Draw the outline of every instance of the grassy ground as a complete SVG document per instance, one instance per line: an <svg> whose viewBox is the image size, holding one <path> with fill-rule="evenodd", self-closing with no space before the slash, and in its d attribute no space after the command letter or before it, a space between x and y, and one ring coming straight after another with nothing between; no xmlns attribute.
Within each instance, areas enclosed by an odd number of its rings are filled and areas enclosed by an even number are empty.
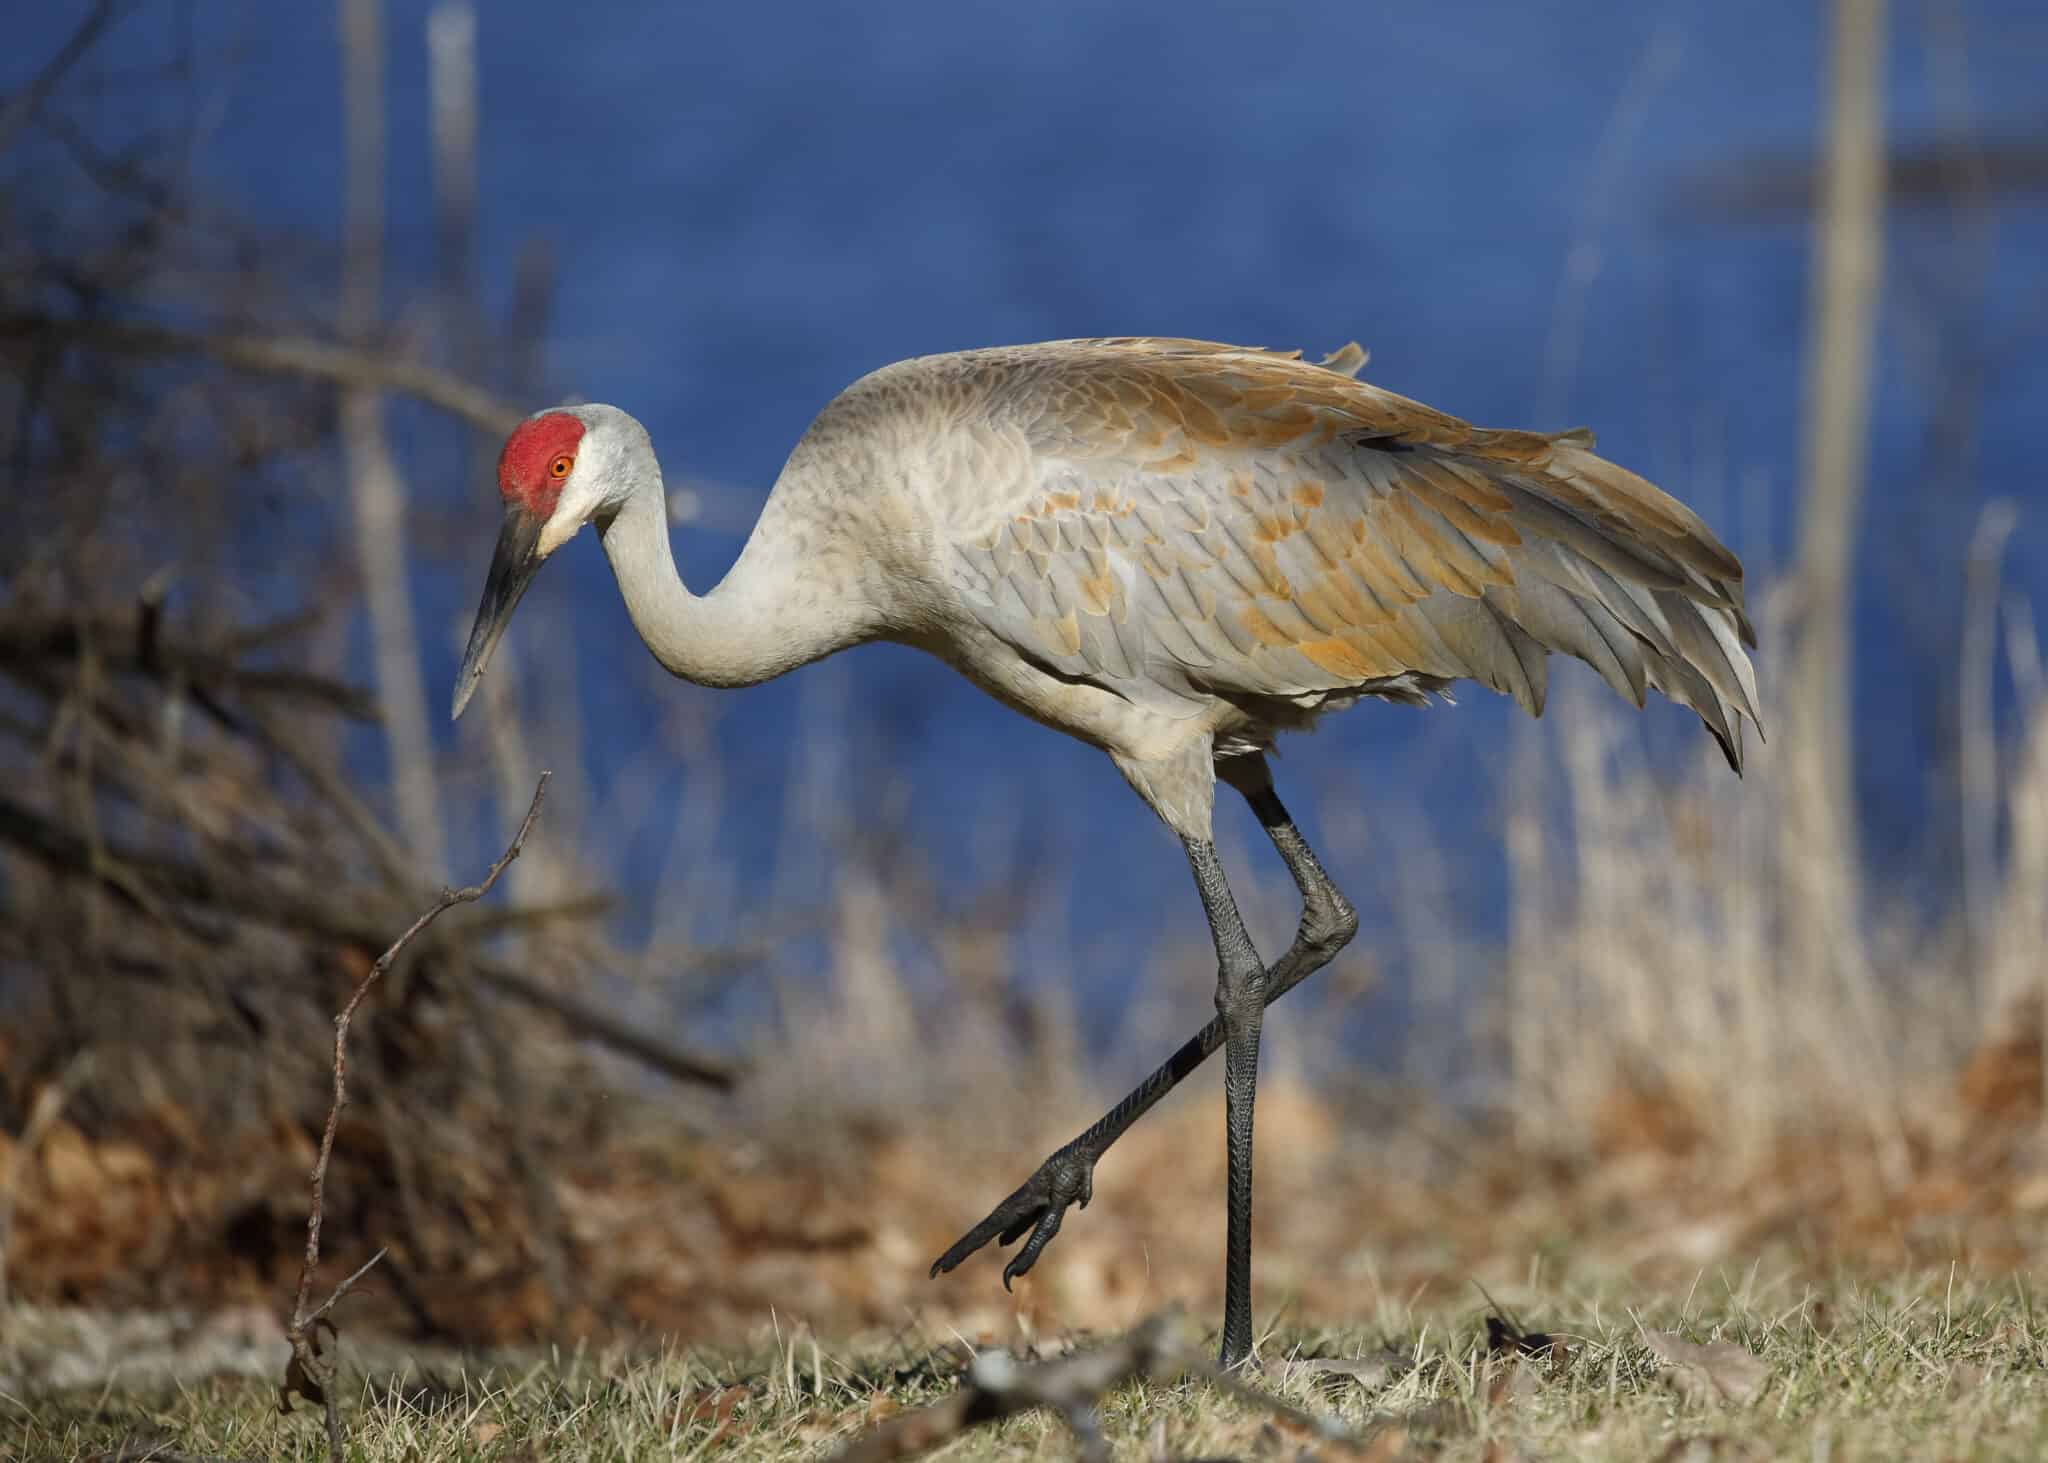
<svg viewBox="0 0 2048 1463"><path fill-rule="evenodd" d="M1758 1268L1703 1274L1687 1293L1519 1287L1507 1301L1520 1325L1556 1339L1533 1355L1488 1341L1486 1303L1384 1306L1345 1329L1276 1331L1261 1343L1266 1368L1248 1395L1170 1373L1123 1383L1102 1396L1096 1412L1116 1458L1335 1457L1476 1459L2037 1458L2048 1452L2048 1373L2043 1372L2045 1328L2024 1282L1943 1269L1879 1281L1843 1277L1819 1286ZM825 1458L865 1432L956 1394L970 1347L915 1333L824 1343L786 1325L750 1350L430 1360L351 1379L344 1411L352 1459ZM253 1380L213 1381L148 1398L101 1391L0 1401L0 1456L25 1459L121 1456L318 1459L326 1441L317 1411L279 1416L274 1386ZM953 1435L933 1451L953 1460L1071 1455L1074 1437L1057 1418L1038 1410ZM1060 1356L1071 1343L1040 1341L1039 1356ZM1205 1355L1207 1340L1188 1333L1188 1355Z"/></svg>

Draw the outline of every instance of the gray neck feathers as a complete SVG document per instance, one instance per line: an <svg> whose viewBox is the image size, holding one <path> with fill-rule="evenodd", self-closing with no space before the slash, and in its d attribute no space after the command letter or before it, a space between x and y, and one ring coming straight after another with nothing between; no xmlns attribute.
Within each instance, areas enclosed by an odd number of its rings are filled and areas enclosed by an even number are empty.
<svg viewBox="0 0 2048 1463"><path fill-rule="evenodd" d="M806 539L770 507L727 576L708 595L696 596L682 583L674 562L660 477L649 453L646 470L635 473L622 508L598 529L634 627L657 660L674 675L703 686L734 687L758 684L869 637L868 616L834 588L837 575L817 572L826 566L806 563Z"/></svg>

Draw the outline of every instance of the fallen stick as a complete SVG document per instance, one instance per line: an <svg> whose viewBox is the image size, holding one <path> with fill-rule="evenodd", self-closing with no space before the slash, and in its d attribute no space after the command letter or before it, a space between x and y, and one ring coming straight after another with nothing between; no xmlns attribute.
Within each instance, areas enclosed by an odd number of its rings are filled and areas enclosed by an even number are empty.
<svg viewBox="0 0 2048 1463"><path fill-rule="evenodd" d="M1340 1427L1245 1385L1233 1372L1226 1372L1173 1341L1176 1310L1157 1313L1122 1336L1098 1348L1039 1363L1022 1363L1003 1350L981 1351L967 1369L963 1386L953 1395L921 1409L886 1420L850 1442L832 1463L885 1463L919 1454L978 1426L1043 1406L1055 1412L1075 1435L1079 1463L1107 1463L1111 1451L1096 1422L1095 1410L1104 1397L1125 1383L1147 1377L1186 1376L1201 1379L1240 1400L1273 1413L1299 1432L1356 1451L1359 1443Z"/></svg>

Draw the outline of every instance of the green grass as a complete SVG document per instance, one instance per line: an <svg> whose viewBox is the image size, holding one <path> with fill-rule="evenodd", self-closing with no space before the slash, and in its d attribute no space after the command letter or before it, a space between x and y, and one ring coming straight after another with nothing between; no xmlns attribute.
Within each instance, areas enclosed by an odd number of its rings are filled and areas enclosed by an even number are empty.
<svg viewBox="0 0 2048 1463"><path fill-rule="evenodd" d="M1846 1279L1820 1288L1754 1273L1702 1276L1689 1295L1527 1290L1508 1297L1522 1325L1565 1339L1564 1356L1487 1356L1484 1305L1394 1307L1346 1329L1277 1331L1260 1344L1267 1367L1256 1388L1342 1432L1366 1457L1462 1459L2037 1458L2048 1454L2048 1402L2042 1326L2022 1280L1940 1272L1874 1284ZM356 1460L826 1457L877 1421L944 1399L957 1385L964 1344L914 1335L822 1344L788 1326L750 1351L552 1355L488 1362L447 1358L345 1382L348 1455ZM278 1415L273 1385L236 1379L146 1398L109 1391L0 1401L0 1457L66 1459L155 1442L174 1455L319 1460L326 1440L317 1411ZM1226 1394L1205 1381L1165 1377L1128 1383L1101 1400L1100 1423L1118 1458L1356 1456L1252 1397ZM970 1431L936 1450L950 1461L1071 1455L1074 1443L1059 1420L1036 1412ZM1757 1363L1716 1361L1688 1387L1647 1344L1656 1331L1738 1347ZM1305 1357L1365 1358L1361 1377L1323 1372L1301 1363ZM1714 1376L1732 1385L1761 1377L1761 1391L1746 1404L1719 1394Z"/></svg>

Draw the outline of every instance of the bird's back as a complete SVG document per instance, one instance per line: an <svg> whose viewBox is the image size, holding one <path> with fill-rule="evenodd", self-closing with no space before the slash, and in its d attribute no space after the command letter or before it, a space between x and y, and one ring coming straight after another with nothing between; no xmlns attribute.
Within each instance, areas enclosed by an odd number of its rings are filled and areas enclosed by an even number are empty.
<svg viewBox="0 0 2048 1463"><path fill-rule="evenodd" d="M1171 714L1209 716L1221 741L1254 745L1325 707L1368 694L1409 700L1466 678L1542 710L1549 650L1582 658L1638 705L1651 687L1695 709L1739 768L1742 719L1758 720L1739 562L1688 509L1641 478L1595 455L1588 434L1486 430L1354 379L1364 355L1351 346L1319 365L1285 354L1196 341L1136 338L1070 341L916 358L865 377L823 413L806 442L825 455L851 451L892 463L913 514L923 572L974 627L1042 671Z"/></svg>

